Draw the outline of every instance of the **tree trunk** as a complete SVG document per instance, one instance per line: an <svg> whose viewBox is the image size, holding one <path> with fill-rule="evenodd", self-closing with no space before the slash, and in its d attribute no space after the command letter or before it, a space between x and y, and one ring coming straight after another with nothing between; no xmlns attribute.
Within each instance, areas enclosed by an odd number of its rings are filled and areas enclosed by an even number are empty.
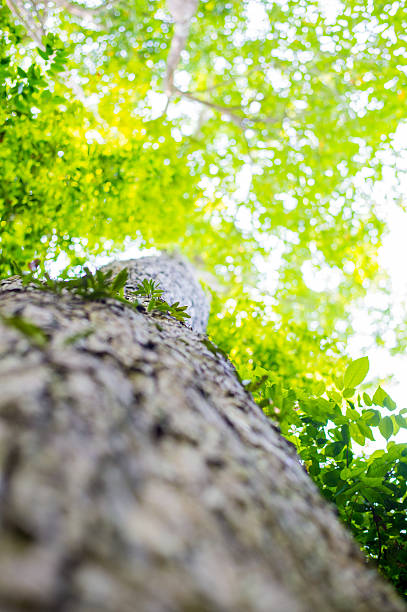
<svg viewBox="0 0 407 612"><path fill-rule="evenodd" d="M115 300L87 301L66 292L62 296L21 285L17 276L2 282L0 290L0 312L5 316L16 315L40 327L48 336L45 344L11 324L9 319L0 320L0 448L1 484L0 609L4 612L227 612L386 612L406 609L391 588L365 563L357 547L302 468L291 445L283 439L240 384L233 367L202 335L207 315L203 295L185 264L165 258L133 262L129 288L140 277L157 275L173 297L191 305L193 329L165 315L140 312Z"/></svg>

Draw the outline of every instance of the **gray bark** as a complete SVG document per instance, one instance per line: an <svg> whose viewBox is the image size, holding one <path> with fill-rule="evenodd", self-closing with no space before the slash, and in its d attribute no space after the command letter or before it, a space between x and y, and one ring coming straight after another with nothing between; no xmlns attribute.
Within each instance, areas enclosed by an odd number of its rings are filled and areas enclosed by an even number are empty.
<svg viewBox="0 0 407 612"><path fill-rule="evenodd" d="M404 604L364 561L358 549L301 466L294 451L256 405L238 381L233 366L209 344L199 330L200 290L178 261L177 274L167 271L167 288L171 292L177 284L190 295L179 296L198 311L195 330L164 315L142 313L114 300L93 303L67 293L60 296L23 286L15 276L0 285L0 311L4 316L18 315L42 328L49 338L44 346L0 319L0 519L0 609L5 612L39 611L44 612L380 612L405 610ZM133 265L140 274L140 260Z"/></svg>
<svg viewBox="0 0 407 612"><path fill-rule="evenodd" d="M177 254L164 254L159 257L152 256L130 261L117 261L104 267L111 270L116 274L126 267L129 273L126 289L129 300L134 300L131 293L144 278L156 281L164 292L162 297L170 304L177 302L188 307L187 311L191 318L186 323L199 333L205 333L209 316L209 303L200 285L196 280L193 268L184 258Z"/></svg>

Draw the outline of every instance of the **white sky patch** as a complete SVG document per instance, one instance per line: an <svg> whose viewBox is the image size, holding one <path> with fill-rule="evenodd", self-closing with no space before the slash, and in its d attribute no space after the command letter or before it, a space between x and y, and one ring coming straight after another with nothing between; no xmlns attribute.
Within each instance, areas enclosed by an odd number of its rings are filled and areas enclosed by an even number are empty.
<svg viewBox="0 0 407 612"><path fill-rule="evenodd" d="M147 104L149 111L149 117L152 121L156 119L162 115L166 106L168 98L165 94L157 92L150 90L147 94L146 99L147 97Z"/></svg>
<svg viewBox="0 0 407 612"><path fill-rule="evenodd" d="M248 39L256 39L262 37L266 37L270 30L270 23L265 6L261 2L253 1L248 3L248 6L246 11L247 19L246 25L247 27L245 34Z"/></svg>
<svg viewBox="0 0 407 612"><path fill-rule="evenodd" d="M390 272L393 293L406 304L407 292L407 213L394 204L389 206L389 215L391 219L391 227L390 231L383 241L383 245L380 250L379 260L382 267Z"/></svg>
<svg viewBox="0 0 407 612"><path fill-rule="evenodd" d="M294 197L290 195L287 195L282 198L285 211L290 211L294 210L297 206L298 204L298 200Z"/></svg>
<svg viewBox="0 0 407 612"><path fill-rule="evenodd" d="M104 144L105 142L104 138L102 136L98 131L94 129L89 129L91 130L86 131L85 136L88 143L91 144L96 141L98 144Z"/></svg>
<svg viewBox="0 0 407 612"><path fill-rule="evenodd" d="M236 184L237 188L234 194L234 198L239 202L243 202L247 200L250 190L250 186L252 178L252 168L249 164L245 164L240 171L237 176Z"/></svg>
<svg viewBox="0 0 407 612"><path fill-rule="evenodd" d="M338 0L320 0L319 4L320 12L324 15L326 23L329 25L335 24L339 15L343 12L344 8L343 3Z"/></svg>
<svg viewBox="0 0 407 612"><path fill-rule="evenodd" d="M190 73L184 70L176 70L174 76L174 82L175 86L182 90L188 91L186 90L188 90L191 79L191 77Z"/></svg>
<svg viewBox="0 0 407 612"><path fill-rule="evenodd" d="M318 264L308 259L302 266L303 279L306 285L312 290L316 292L331 291L335 291L343 280L343 274L339 268L334 268L320 263Z"/></svg>

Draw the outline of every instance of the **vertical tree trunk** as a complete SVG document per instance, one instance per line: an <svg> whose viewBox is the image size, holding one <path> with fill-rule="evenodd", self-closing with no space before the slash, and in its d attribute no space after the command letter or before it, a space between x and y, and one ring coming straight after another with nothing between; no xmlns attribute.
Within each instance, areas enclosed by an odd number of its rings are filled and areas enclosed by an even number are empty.
<svg viewBox="0 0 407 612"><path fill-rule="evenodd" d="M302 468L295 453L241 386L230 363L202 335L208 312L201 291L183 263L165 258L133 261L129 288L141 276L158 276L172 298L191 305L193 330L167 316L137 311L117 301L91 302L69 294L60 296L29 287L23 288L16 276L0 284L0 311L4 317L16 315L37 325L47 334L46 344L16 328L10 318L0 320L0 446L1 482L0 609L5 612L39 611L86 612L272 612L380 612L405 610L404 605L372 569L367 568L356 546Z"/></svg>

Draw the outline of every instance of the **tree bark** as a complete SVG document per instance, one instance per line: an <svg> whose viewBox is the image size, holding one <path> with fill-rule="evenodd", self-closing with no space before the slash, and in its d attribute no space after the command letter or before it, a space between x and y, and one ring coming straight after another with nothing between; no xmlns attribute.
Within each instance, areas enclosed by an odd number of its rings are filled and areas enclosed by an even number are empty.
<svg viewBox="0 0 407 612"><path fill-rule="evenodd" d="M405 610L400 599L364 561L357 547L300 465L293 447L280 436L276 426L267 419L238 381L233 366L203 336L207 309L200 289L185 264L167 258L133 262L129 288L141 277L158 275L170 295L190 305L193 329L163 314L140 312L115 300L87 301L68 293L61 296L22 285L17 276L2 282L0 288L0 311L5 318L15 315L39 326L48 336L45 344L15 328L7 318L0 319L0 519L0 609L5 612L39 611L46 612L381 612ZM115 264L116 271L128 262Z"/></svg>

